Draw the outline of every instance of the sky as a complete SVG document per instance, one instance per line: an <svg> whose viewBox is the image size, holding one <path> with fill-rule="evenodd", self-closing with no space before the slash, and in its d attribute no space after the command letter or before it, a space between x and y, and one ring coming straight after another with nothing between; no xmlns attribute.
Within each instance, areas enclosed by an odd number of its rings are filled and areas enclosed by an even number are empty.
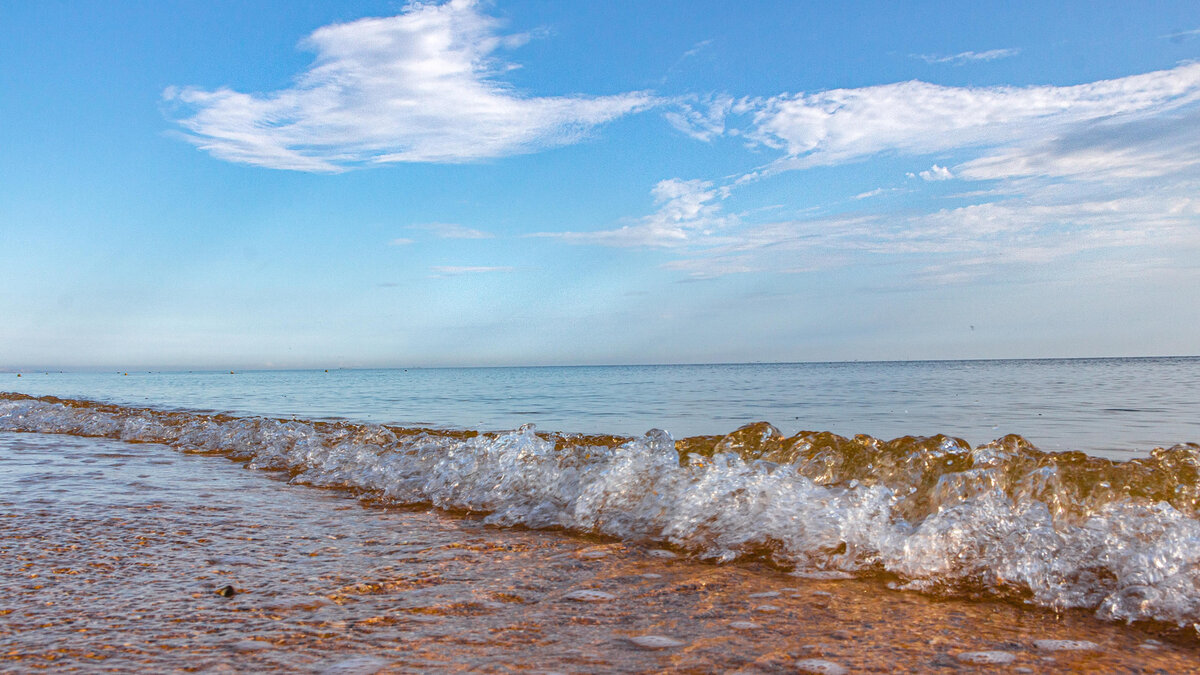
<svg viewBox="0 0 1200 675"><path fill-rule="evenodd" d="M0 0L0 369L289 368L607 364L1181 355L1200 354L1200 4L1182 2L711 2L699 0L352 2Z"/></svg>

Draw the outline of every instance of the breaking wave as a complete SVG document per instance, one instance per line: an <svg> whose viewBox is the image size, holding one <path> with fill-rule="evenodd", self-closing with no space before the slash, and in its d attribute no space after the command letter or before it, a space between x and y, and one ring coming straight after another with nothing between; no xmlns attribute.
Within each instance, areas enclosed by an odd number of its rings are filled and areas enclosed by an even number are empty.
<svg viewBox="0 0 1200 675"><path fill-rule="evenodd" d="M1148 458L1117 462L1074 452L1045 454L1015 434L975 447L953 437L847 438L824 432L802 432L787 438L766 422L745 426L727 435L676 440L656 429L639 438L538 433L530 425L511 432L489 433L172 412L18 394L0 394L0 431L57 433L166 444L188 452L218 453L257 468L287 471L296 483L353 490L369 498L392 504L422 504L481 513L494 525L554 528L674 546L699 558L723 562L754 556L808 577L883 576L895 588L1019 599L1055 609L1088 608L1107 619L1161 621L1200 627L1200 445L1190 443L1153 451Z"/></svg>

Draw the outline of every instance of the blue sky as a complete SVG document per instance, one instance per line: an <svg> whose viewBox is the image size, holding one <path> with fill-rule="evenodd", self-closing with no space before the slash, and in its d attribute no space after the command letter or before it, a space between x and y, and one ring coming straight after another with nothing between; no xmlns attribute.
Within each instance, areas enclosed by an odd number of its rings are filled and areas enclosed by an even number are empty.
<svg viewBox="0 0 1200 675"><path fill-rule="evenodd" d="M0 2L0 368L210 368L638 363L1197 354L1200 348L1200 11L1195 2L1128 3L466 2Z"/></svg>

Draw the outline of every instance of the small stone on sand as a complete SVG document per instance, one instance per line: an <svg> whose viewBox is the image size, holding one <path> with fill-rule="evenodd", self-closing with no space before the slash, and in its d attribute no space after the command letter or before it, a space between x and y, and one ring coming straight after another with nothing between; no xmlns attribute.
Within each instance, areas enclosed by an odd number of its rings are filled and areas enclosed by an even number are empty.
<svg viewBox="0 0 1200 675"><path fill-rule="evenodd" d="M1099 650L1100 646L1094 642L1082 640L1051 640L1035 640L1034 644L1037 649L1045 651L1088 651Z"/></svg>
<svg viewBox="0 0 1200 675"><path fill-rule="evenodd" d="M810 673L816 675L844 675L849 672L845 667L837 663L820 659L803 659L794 664L796 669L804 673Z"/></svg>
<svg viewBox="0 0 1200 675"><path fill-rule="evenodd" d="M965 652L957 654L956 658L959 662L976 665L1000 665L1012 663L1016 658L1015 654L1003 651L979 651L977 652Z"/></svg>
<svg viewBox="0 0 1200 675"><path fill-rule="evenodd" d="M568 593L563 596L563 599L580 602L604 602L616 599L616 596L602 591L591 589L579 589Z"/></svg>
<svg viewBox="0 0 1200 675"><path fill-rule="evenodd" d="M653 650L657 650L684 646L685 643L668 637L655 635L645 635L628 638L629 642L642 649Z"/></svg>

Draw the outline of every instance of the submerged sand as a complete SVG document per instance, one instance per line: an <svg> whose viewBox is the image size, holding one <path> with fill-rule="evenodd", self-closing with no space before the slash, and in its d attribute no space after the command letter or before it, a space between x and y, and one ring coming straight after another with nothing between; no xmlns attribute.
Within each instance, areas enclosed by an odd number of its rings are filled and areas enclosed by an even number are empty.
<svg viewBox="0 0 1200 675"><path fill-rule="evenodd" d="M802 579L756 563L707 565L655 548L548 532L493 528L465 515L364 504L346 493L287 484L219 457L186 454L163 446L76 437L2 433L0 448L0 670L106 671L495 672L1188 672L1194 670L1200 651L1193 635L1169 626L1106 623L1084 611L1062 613L997 600L941 599L888 589L883 580Z"/></svg>

